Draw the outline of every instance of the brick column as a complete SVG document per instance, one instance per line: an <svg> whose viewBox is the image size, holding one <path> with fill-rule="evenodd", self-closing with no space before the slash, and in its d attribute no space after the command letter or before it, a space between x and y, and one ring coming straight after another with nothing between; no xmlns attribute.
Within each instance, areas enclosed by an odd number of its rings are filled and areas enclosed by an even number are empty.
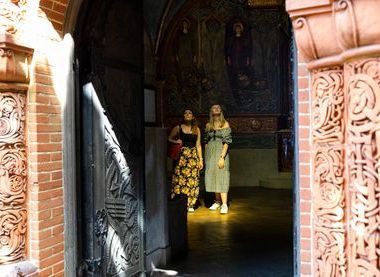
<svg viewBox="0 0 380 277"><path fill-rule="evenodd" d="M298 129L299 139L298 143L299 147L299 178L300 212L298 225L300 225L300 271L304 274L311 274L312 270L311 261L312 249L311 234L312 230L311 226L312 216L312 204L311 191L312 189L310 176L311 164L310 155L311 157L311 142L310 121L311 113L310 104L311 94L309 90L310 85L310 74L302 57L299 57L298 72L298 116L299 125L294 127Z"/></svg>

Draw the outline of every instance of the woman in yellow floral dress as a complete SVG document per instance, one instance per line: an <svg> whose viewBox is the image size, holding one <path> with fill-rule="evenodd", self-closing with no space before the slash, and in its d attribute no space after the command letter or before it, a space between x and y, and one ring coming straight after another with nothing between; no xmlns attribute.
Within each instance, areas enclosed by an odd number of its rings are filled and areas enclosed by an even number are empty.
<svg viewBox="0 0 380 277"><path fill-rule="evenodd" d="M199 193L199 174L203 166L200 129L198 128L193 112L189 109L184 111L183 122L172 129L168 139L169 142L182 144L181 152L173 173L171 191L171 199L176 195L181 194L187 195L188 199L188 212L194 212L194 206L197 200Z"/></svg>

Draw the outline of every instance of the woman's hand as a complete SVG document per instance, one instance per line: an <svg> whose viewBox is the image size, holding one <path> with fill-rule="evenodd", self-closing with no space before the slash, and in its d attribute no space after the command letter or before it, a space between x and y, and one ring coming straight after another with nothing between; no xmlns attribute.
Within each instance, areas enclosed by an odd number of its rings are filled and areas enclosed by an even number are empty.
<svg viewBox="0 0 380 277"><path fill-rule="evenodd" d="M223 169L225 164L225 161L221 156L218 162L218 167L219 169Z"/></svg>
<svg viewBox="0 0 380 277"><path fill-rule="evenodd" d="M181 139L177 139L177 141L176 139L174 143L178 144L182 144L182 140Z"/></svg>
<svg viewBox="0 0 380 277"><path fill-rule="evenodd" d="M198 163L198 166L199 170L202 170L204 165L203 166L203 161L201 158Z"/></svg>

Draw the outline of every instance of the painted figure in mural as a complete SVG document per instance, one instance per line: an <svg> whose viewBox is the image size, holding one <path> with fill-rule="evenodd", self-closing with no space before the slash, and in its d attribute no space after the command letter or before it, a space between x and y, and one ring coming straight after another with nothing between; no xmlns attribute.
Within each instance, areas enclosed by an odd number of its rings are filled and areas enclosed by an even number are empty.
<svg viewBox="0 0 380 277"><path fill-rule="evenodd" d="M209 114L209 121L206 126L205 135L205 162L206 166L205 177L206 192L215 192L215 203L208 209L212 210L216 210L220 208L220 213L224 214L228 213L227 198L227 194L229 190L230 179L229 162L229 151L228 153L229 146L232 142L231 129L228 122L225 120L221 106L216 104L211 107Z"/></svg>
<svg viewBox="0 0 380 277"><path fill-rule="evenodd" d="M245 24L241 19L235 19L226 25L225 53L225 57L228 74L230 85L232 90L237 90L246 88L251 85L251 66L252 44L251 33L247 24ZM237 94L233 94L238 105L241 101Z"/></svg>
<svg viewBox="0 0 380 277"><path fill-rule="evenodd" d="M201 47L201 55L202 67L204 71L203 77L201 83L204 94L207 98L207 101L204 101L204 111L207 111L211 103L215 103L221 101L220 97L222 94L222 90L228 87L228 79L225 65L224 48L225 31L221 21L218 18L212 17L206 19L202 22L201 35L202 40Z"/></svg>
<svg viewBox="0 0 380 277"><path fill-rule="evenodd" d="M199 177L200 171L203 167L203 163L200 130L197 124L196 119L191 109L187 109L184 111L182 123L172 129L168 138L169 142L178 144L182 144L182 146L179 159L175 166L172 178L171 197L172 198L179 194L185 194L188 198L188 212L194 212L194 206L196 203L199 193Z"/></svg>
<svg viewBox="0 0 380 277"><path fill-rule="evenodd" d="M195 34L192 29L190 19L184 18L181 22L181 24L177 31L177 34L174 43L174 56L177 69L180 75L180 81L184 81L185 76L190 72L191 72L196 63L196 41Z"/></svg>

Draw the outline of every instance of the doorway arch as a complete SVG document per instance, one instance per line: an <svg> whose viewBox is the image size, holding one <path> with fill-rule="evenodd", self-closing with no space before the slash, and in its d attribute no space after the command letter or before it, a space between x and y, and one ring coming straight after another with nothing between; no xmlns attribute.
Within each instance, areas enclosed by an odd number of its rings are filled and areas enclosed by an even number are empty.
<svg viewBox="0 0 380 277"><path fill-rule="evenodd" d="M94 61L89 53L95 53L95 55L99 53L100 52L95 52L97 51L96 46L95 47L86 53L85 52L84 59L90 64L91 64L88 69L83 69L81 60L83 61L83 55L82 57L80 60L79 66L79 70L84 70L85 74L89 73L94 68L96 68L96 70L101 70L99 71L100 73L102 69L97 68L97 66L99 66L99 62L97 65L96 61L93 65L92 62ZM90 77L95 79L91 79L98 85L95 88L96 91L102 91L102 89L104 90L101 78L98 77L100 76ZM118 118L112 113L117 113L117 111L113 110L115 111L106 110L109 112L110 116L111 119ZM82 19L86 16L83 16L82 18L78 18L78 25L83 24L85 24L86 21ZM107 102L103 100L105 99L100 99L100 102L105 103L107 104L104 106L108 107ZM89 4L85 2L84 4L83 2L82 10L84 6L88 8L90 6L85 6ZM99 34L93 34L96 36L102 36ZM134 70L138 71L138 69L136 68L131 69ZM99 94L103 96L101 97L104 97L103 93L101 93ZM99 24L99 26L103 27L105 27L101 25L103 24ZM107 10L107 8L105 8L101 10ZM77 27L76 32L79 32ZM115 122L115 127L117 124L117 122ZM79 86L83 85L84 84L79 84ZM117 65L121 66L123 65L119 64ZM100 65L101 68L103 66L101 65ZM100 74L96 74L94 75L98 75ZM122 133L122 131L119 132Z"/></svg>

